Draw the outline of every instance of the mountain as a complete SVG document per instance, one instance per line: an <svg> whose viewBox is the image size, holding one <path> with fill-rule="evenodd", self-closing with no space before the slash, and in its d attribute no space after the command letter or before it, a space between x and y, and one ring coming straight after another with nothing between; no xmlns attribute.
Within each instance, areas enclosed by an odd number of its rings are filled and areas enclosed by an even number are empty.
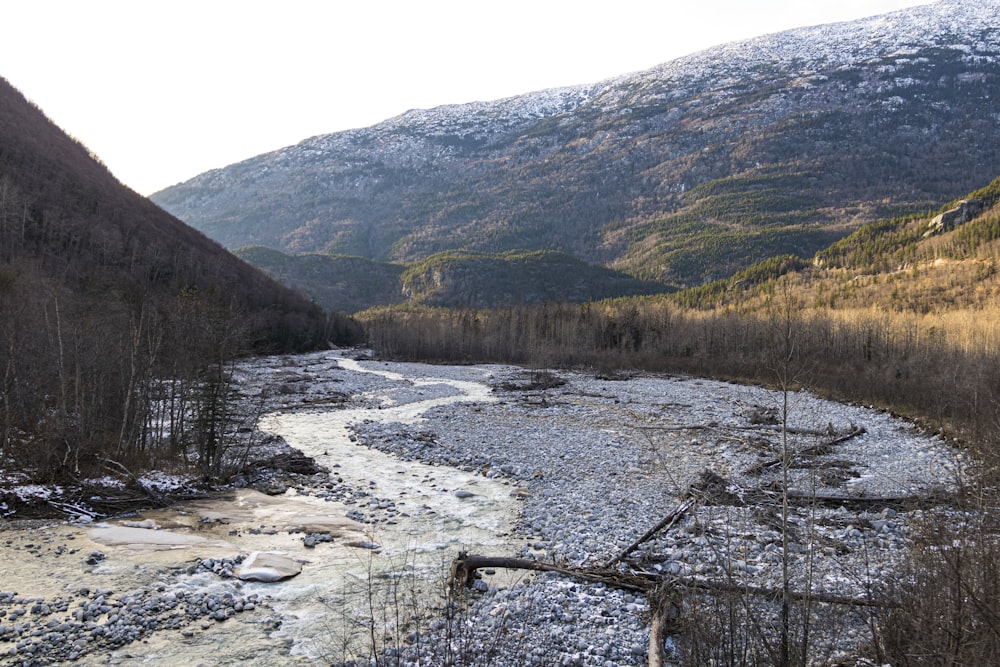
<svg viewBox="0 0 1000 667"><path fill-rule="evenodd" d="M183 292L219 295L216 301L241 310L259 349L289 350L316 345L311 336L326 336L327 315L302 296L280 285L208 238L118 182L88 149L63 133L6 81L0 78L0 261L6 267L30 264L58 286L80 294L105 294L110 304L114 295L162 297Z"/></svg>
<svg viewBox="0 0 1000 667"><path fill-rule="evenodd" d="M7 82L0 78L0 472L6 480L78 480L85 474L144 470L164 462L197 461L206 474L219 475L236 413L230 399L228 365L236 356L256 352L295 352L359 339L359 325L343 316L329 316L305 297L281 285L118 182L84 146L67 136Z"/></svg>
<svg viewBox="0 0 1000 667"><path fill-rule="evenodd" d="M507 99L414 110L370 127L325 135L198 176L153 195L153 201L230 248L255 243L290 253L317 252L355 255L379 261L415 261L449 248L494 253L517 249L552 249L643 277L686 287L725 276L766 257L786 253L809 256L862 224L894 215L935 209L945 200L989 180L1000 168L1000 5L994 0L949 0L853 22L799 29L720 46L643 71L592 84L542 91Z"/></svg>
<svg viewBox="0 0 1000 667"><path fill-rule="evenodd" d="M292 256L259 245L235 249L235 254L287 285L302 291L323 307L355 312L375 306L401 304L464 308L490 308L549 301L578 303L625 296L657 294L669 291L663 284L638 280L624 273L585 263L564 253L553 251L511 251L495 254L460 251L445 251L408 265L376 262L364 258L310 253Z"/></svg>

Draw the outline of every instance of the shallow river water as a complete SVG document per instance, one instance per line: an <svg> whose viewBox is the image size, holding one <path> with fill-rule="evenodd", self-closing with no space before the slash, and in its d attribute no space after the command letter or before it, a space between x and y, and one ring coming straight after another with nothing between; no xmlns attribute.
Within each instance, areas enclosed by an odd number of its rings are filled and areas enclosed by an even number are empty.
<svg viewBox="0 0 1000 667"><path fill-rule="evenodd" d="M329 500L293 490L280 497L242 489L229 499L191 502L96 526L56 525L12 537L7 547L23 550L26 557L41 544L46 551L62 546L62 558L8 558L0 566L4 590L17 590L22 596L57 597L84 585L121 593L138 588L257 595L266 603L224 622L194 625L195 632L161 631L105 656L89 655L80 663L130 665L310 664L336 662L355 655L366 657L373 642L397 642L410 629L390 627L411 613L431 611L411 600L419 589L441 590L450 561L462 550L502 550L514 520L515 504L510 485L456 469L403 461L352 441L350 425L363 421L417 423L426 410L456 401L491 401L485 384L423 377L412 382L417 396L424 387L433 398L397 404L387 400L377 407L278 412L263 416L260 429L279 436L330 470L337 483L361 490L361 502L390 499L395 512L374 526L347 518L360 504ZM301 574L278 583L242 582L191 567L196 558L229 558L258 551L283 553L302 564ZM334 538L307 548L302 539L309 533L326 533ZM82 562L94 550L107 556L95 565ZM365 373L357 362L339 358L340 366Z"/></svg>

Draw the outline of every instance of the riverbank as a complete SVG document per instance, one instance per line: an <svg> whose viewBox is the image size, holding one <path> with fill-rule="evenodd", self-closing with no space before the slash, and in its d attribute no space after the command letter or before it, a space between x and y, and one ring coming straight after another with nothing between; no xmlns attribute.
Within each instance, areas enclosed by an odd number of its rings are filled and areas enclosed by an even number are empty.
<svg viewBox="0 0 1000 667"><path fill-rule="evenodd" d="M490 382L499 400L485 405L465 405L430 413L420 427L366 424L359 428L359 442L407 457L515 480L524 499L516 529L523 541L516 555L571 566L595 566L607 563L696 490L698 504L673 526L643 545L621 566L678 579L741 583L765 589L780 588L783 549L777 488L780 484L780 392L697 379L637 376L619 382L571 372L536 374L513 368L495 367ZM788 484L800 497L791 508L788 550L792 588L861 599L885 589L910 543L912 527L942 509L936 498L947 498L962 475L963 458L941 441L884 412L832 403L805 393L793 393L788 414L791 450L806 452L792 461ZM468 643L493 647L496 664L645 665L650 613L644 597L602 585L576 582L557 575L544 575L510 589L491 588L471 602ZM813 633L814 653L830 661L849 658L871 638L866 614L817 608ZM442 635L431 633L421 650L442 644ZM388 368L425 373L425 367L389 364ZM449 367L461 376L469 370Z"/></svg>
<svg viewBox="0 0 1000 667"><path fill-rule="evenodd" d="M935 498L946 497L961 471L962 460L942 442L883 412L830 403L804 393L791 396L791 448L802 453L790 471L790 486L805 498L844 498L844 502L798 502L791 510L792 537L785 552L775 506L780 437L775 422L781 396L763 389L686 378L648 377L606 380L578 372L534 373L508 366L441 366L346 360L343 352L265 359L240 367L236 376L245 400L265 400L268 412L290 415L351 409L398 410L390 421L361 421L350 426L357 446L433 467L416 482L453 501L476 501L478 489L468 481L460 488L446 480L454 469L507 494L517 504L516 520L495 553L583 568L606 563L696 491L697 503L671 527L627 556L619 568L690 580L746 582L764 588L779 584L783 553L788 553L794 586L843 596L865 596L890 580L911 539L910 528L938 509ZM550 574L502 578L487 572L463 603L451 609L422 608L426 622L375 647L401 664L439 664L479 650L475 664L646 665L650 613L645 596L601 584L585 583ZM377 532L405 522L422 503L375 479L338 482L338 460L326 460L330 474L247 474L236 483L286 493L339 508L365 530ZM837 613L838 623L816 624L816 652L831 660L852 655L866 641L864 617ZM206 617L166 629L152 622L148 642L173 631L174 641L196 643L215 630ZM253 627L257 642L287 642L267 624L279 619L260 596L253 613L236 621ZM89 555L58 542L58 525L31 557L43 562ZM404 408L419 401L454 398L418 416ZM3 610L28 609L20 617L33 619L25 590ZM440 581L457 546L440 549ZM468 400L455 381L483 390ZM258 438L261 447L286 448L280 439ZM60 615L52 613L29 628L28 636ZM205 571L204 585L232 585Z"/></svg>

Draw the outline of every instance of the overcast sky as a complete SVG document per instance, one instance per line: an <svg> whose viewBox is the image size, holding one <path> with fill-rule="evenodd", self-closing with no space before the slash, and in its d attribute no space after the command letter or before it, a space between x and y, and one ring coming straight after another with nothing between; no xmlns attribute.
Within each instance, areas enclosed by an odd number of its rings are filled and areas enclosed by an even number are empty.
<svg viewBox="0 0 1000 667"><path fill-rule="evenodd" d="M506 0L502 3L479 3L466 0L284 0L271 2L215 0L20 0L3 3L0 73L62 128L89 147L127 185L146 195L202 172L295 143L310 136L370 125L410 109L499 98L546 88L592 82L646 68L717 44L795 27L847 20L922 4L928 0L619 0L597 3L575 0Z"/></svg>

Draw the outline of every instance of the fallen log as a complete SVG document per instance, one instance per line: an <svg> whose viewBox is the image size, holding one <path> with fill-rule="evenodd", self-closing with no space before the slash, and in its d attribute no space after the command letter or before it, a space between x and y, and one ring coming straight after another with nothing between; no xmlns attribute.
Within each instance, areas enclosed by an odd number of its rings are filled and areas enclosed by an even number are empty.
<svg viewBox="0 0 1000 667"><path fill-rule="evenodd" d="M847 434L791 453L788 458L789 462L802 456L821 453L825 450L835 445L845 442L866 432L865 427L857 427L856 429ZM748 474L759 473L765 470L780 466L783 462L783 458L778 458L761 463L753 467L747 471Z"/></svg>
<svg viewBox="0 0 1000 667"><path fill-rule="evenodd" d="M577 579L605 584L618 588L636 592L646 592L652 588L655 577L646 573L636 574L624 573L604 568L572 568L528 559L512 557L496 557L468 554L462 551L452 564L451 571L451 581L453 586L470 586L475 578L475 572L480 569L494 568L513 569L547 572L554 572Z"/></svg>
<svg viewBox="0 0 1000 667"><path fill-rule="evenodd" d="M784 591L779 587L763 587L733 582L663 575L656 573L633 571L622 572L601 567L593 568L561 566L523 558L474 555L461 552L451 566L451 586L470 586L475 578L475 570L489 568L516 569L556 573L581 580L600 583L632 592L649 593L658 587L677 588L715 593L736 593L763 597L773 600L780 600ZM815 591L789 591L790 599L856 607L892 607L894 603L865 598L859 598Z"/></svg>
<svg viewBox="0 0 1000 667"><path fill-rule="evenodd" d="M688 498L663 519L630 545L617 556L606 564L607 569L612 567L626 558L637 548L642 544L652 538L656 533L669 528L691 508L695 503L695 498Z"/></svg>
<svg viewBox="0 0 1000 667"><path fill-rule="evenodd" d="M789 489L788 494L789 501L795 503L819 505L831 507L838 507L842 506L857 509L867 509L873 507L892 507L908 509L920 507L934 507L945 503L948 499L930 494L921 496L913 495L871 496L816 492L803 492Z"/></svg>
<svg viewBox="0 0 1000 667"><path fill-rule="evenodd" d="M653 431L672 432L706 430L757 431L780 432L780 426L765 424L760 424L744 426L709 424L665 425L652 425L630 424L629 427L642 431ZM802 429L791 427L785 429L785 432L792 435L831 436L830 430Z"/></svg>

